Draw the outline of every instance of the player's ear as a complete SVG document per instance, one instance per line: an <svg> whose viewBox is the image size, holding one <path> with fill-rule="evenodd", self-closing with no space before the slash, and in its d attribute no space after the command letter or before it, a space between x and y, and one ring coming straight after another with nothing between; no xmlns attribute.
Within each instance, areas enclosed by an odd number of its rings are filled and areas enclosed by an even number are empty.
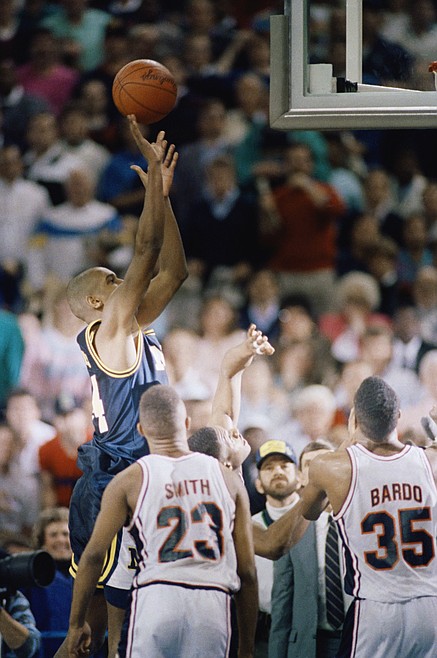
<svg viewBox="0 0 437 658"><path fill-rule="evenodd" d="M265 494L265 492L262 484L260 479L257 477L255 481L255 487L258 493L263 494Z"/></svg>
<svg viewBox="0 0 437 658"><path fill-rule="evenodd" d="M356 418L355 413L354 407L352 407L352 408L349 415L348 424L348 430L350 434L354 432L357 428L358 427Z"/></svg>
<svg viewBox="0 0 437 658"><path fill-rule="evenodd" d="M191 418L190 416L186 416L185 423L186 430L189 431L189 430L191 426Z"/></svg>
<svg viewBox="0 0 437 658"><path fill-rule="evenodd" d="M145 437L145 435L142 429L141 423L139 421L136 426L137 430L141 436Z"/></svg>
<svg viewBox="0 0 437 658"><path fill-rule="evenodd" d="M97 297L93 295L89 295L86 297L86 301L88 305L95 309L99 309L103 306L103 302Z"/></svg>

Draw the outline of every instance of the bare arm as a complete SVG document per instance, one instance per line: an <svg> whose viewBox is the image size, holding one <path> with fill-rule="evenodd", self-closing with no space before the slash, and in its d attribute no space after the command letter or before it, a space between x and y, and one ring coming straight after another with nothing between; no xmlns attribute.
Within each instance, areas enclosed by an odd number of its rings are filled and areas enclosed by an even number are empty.
<svg viewBox="0 0 437 658"><path fill-rule="evenodd" d="M166 145L163 132L159 132L156 143L149 143L142 135L133 115L129 115L130 128L140 150L148 162L147 187L144 200L143 210L139 219L132 260L127 270L124 280L109 298L103 309L102 321L98 334L99 342L113 338L119 331L124 335L130 335L134 325L134 320L140 304L150 284L161 249L164 235L165 211L161 165L165 153ZM140 167L132 166L140 176L142 171Z"/></svg>
<svg viewBox="0 0 437 658"><path fill-rule="evenodd" d="M151 281L150 285L141 303L137 313L138 323L143 327L150 325L161 313L187 277L188 273L184 250L178 226L169 197L174 175L175 168L178 160L178 154L173 143L169 147L161 166L161 171L163 182L163 190L165 219L163 241L158 261L158 272ZM148 174L139 168L138 173L146 190L148 183Z"/></svg>
<svg viewBox="0 0 437 658"><path fill-rule="evenodd" d="M133 487L140 476L140 466L134 464L114 478L106 488L102 498L101 508L96 520L92 535L81 558L74 586L68 635L68 644L69 656L78 656L90 646L90 630L85 621L86 613L97 584L100 575L106 552L116 534L124 524L129 512L127 492L127 487Z"/></svg>
<svg viewBox="0 0 437 658"><path fill-rule="evenodd" d="M305 518L311 520L317 520L322 512L326 507L328 503L325 491L319 487L320 485L311 480L302 492L302 506L303 504L302 512Z"/></svg>
<svg viewBox="0 0 437 658"><path fill-rule="evenodd" d="M255 325L251 324L247 332L245 340L240 344L228 350L225 355L221 364L218 382L212 405L211 425L218 425L230 430L237 425L240 410L241 392L241 380L243 372L252 362L256 354L270 355L274 353L274 349L268 341L267 337L257 330Z"/></svg>
<svg viewBox="0 0 437 658"><path fill-rule="evenodd" d="M139 308L137 316L139 324L143 326L150 325L162 312L187 277L188 273L184 250L177 222L169 198L165 198L165 222L163 243L158 262L159 270L157 275L152 280L148 290Z"/></svg>
<svg viewBox="0 0 437 658"><path fill-rule="evenodd" d="M292 509L287 512L279 519L273 523L265 530L256 524L252 525L255 553L260 556L273 560L280 558L284 554L302 538L309 525L309 521L304 518L302 514L303 506L300 500Z"/></svg>
<svg viewBox="0 0 437 658"><path fill-rule="evenodd" d="M302 501L302 513L306 519L316 520L330 502L334 513L338 512L342 506L349 490L352 473L350 458L344 447L350 443L349 439L335 451L318 456L309 465L309 480L301 495Z"/></svg>
<svg viewBox="0 0 437 658"><path fill-rule="evenodd" d="M238 658L253 658L254 652L255 633L258 615L258 588L251 528L252 524L250 513L250 506L247 492L239 476L227 469L221 468L231 494L235 501L236 507L233 536L237 559L237 570L241 584L240 589L235 595L239 642L238 653Z"/></svg>
<svg viewBox="0 0 437 658"><path fill-rule="evenodd" d="M10 649L15 650L21 648L29 637L30 633L26 627L18 621L13 618L5 608L1 607L0 610L0 632L3 639Z"/></svg>

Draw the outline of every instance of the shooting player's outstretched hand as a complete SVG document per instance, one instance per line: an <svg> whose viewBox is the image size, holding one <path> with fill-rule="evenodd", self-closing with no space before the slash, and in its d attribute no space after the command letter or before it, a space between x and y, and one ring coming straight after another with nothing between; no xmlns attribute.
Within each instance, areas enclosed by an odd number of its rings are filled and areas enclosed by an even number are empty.
<svg viewBox="0 0 437 658"><path fill-rule="evenodd" d="M148 163L148 170L152 167L161 166L164 159L167 147L167 143L164 131L160 131L158 134L155 142L149 142L141 132L134 115L129 115L128 118L130 125L130 130L141 153ZM135 171L139 176L145 188L147 187L148 177L147 173L138 165L131 165L131 169Z"/></svg>
<svg viewBox="0 0 437 658"><path fill-rule="evenodd" d="M159 162L161 166L161 171L163 182L163 196L168 198L173 180L174 172L178 158L178 154L173 143L167 148L168 143L165 137L165 131L160 131L157 136L156 142L150 142L143 136L137 123L134 115L129 115L128 118L130 125L131 132L140 151L147 161L150 167L151 162ZM147 187L148 178L147 173L142 168L137 165L130 166L139 176L145 188Z"/></svg>
<svg viewBox="0 0 437 658"><path fill-rule="evenodd" d="M163 161L165 152L167 147L167 140L165 140L165 135L164 131L160 131L158 134L155 142L149 142L142 133L136 121L135 115L128 115L128 119L130 126L131 133L141 153L148 162L149 166L155 163L160 163Z"/></svg>

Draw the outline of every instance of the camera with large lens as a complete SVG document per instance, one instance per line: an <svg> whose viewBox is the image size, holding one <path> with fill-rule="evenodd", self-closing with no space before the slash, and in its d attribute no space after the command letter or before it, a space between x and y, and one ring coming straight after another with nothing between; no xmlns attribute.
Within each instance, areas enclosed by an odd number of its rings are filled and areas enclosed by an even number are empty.
<svg viewBox="0 0 437 658"><path fill-rule="evenodd" d="M53 581L55 574L55 563L51 555L47 552L43 550L38 550L33 552L25 552L12 555L0 559L0 599L3 601L20 587L28 587L34 585L41 587L45 587Z"/></svg>

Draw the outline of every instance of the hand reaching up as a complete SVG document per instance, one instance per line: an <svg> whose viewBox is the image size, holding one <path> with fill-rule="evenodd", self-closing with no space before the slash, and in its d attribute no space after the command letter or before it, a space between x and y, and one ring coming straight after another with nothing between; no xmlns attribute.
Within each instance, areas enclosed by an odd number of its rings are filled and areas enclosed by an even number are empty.
<svg viewBox="0 0 437 658"><path fill-rule="evenodd" d="M221 367L226 375L231 378L236 374L246 368L252 363L254 356L259 355L271 356L275 351L265 335L257 329L255 324L251 324L247 331L245 340L238 345L229 349L224 356Z"/></svg>
<svg viewBox="0 0 437 658"><path fill-rule="evenodd" d="M167 148L167 142L164 131L160 131L157 136L156 142L149 142L142 134L133 114L128 117L132 134L142 155L146 158L150 167L150 162L151 150L153 153L152 159L160 157L162 179L163 181L163 196L168 198L172 184L175 168L179 155L173 143ZM140 167L136 165L130 166L139 176L145 188L147 187L148 178L147 173Z"/></svg>
<svg viewBox="0 0 437 658"><path fill-rule="evenodd" d="M248 340L251 340L250 349L254 350L254 354L270 356L274 354L275 350L271 344L270 344L267 336L262 334L262 332L257 329L255 324L251 324L247 332Z"/></svg>
<svg viewBox="0 0 437 658"><path fill-rule="evenodd" d="M155 142L149 142L142 133L136 121L135 115L128 115L128 119L130 126L131 133L141 153L148 162L150 167L153 163L162 163L167 147L167 140L165 140L165 132L161 130L158 134Z"/></svg>

